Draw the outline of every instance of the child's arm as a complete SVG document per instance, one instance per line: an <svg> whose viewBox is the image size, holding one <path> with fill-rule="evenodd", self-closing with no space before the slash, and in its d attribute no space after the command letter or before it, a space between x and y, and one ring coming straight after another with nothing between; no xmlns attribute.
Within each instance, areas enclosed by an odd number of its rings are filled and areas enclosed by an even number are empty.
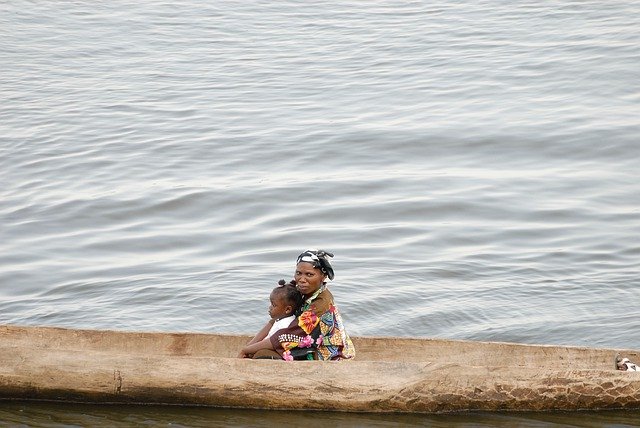
<svg viewBox="0 0 640 428"><path fill-rule="evenodd" d="M249 345L262 340L266 337L269 331L273 325L275 321L276 320L272 318L266 323L247 344Z"/></svg>
<svg viewBox="0 0 640 428"><path fill-rule="evenodd" d="M273 325L276 320L272 318L267 322L245 346L245 347L261 341L265 339L269 331ZM242 349L238 355L239 358L244 358L248 356L243 352L244 348Z"/></svg>
<svg viewBox="0 0 640 428"><path fill-rule="evenodd" d="M241 355L248 356L255 354L258 351L264 349L269 349L274 350L273 346L271 343L270 338L265 338L257 342L247 345L240 351Z"/></svg>

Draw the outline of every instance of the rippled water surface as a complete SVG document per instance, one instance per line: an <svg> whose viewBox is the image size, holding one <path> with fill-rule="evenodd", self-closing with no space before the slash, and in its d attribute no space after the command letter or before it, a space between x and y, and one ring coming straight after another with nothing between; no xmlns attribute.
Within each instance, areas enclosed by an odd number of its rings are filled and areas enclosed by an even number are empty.
<svg viewBox="0 0 640 428"><path fill-rule="evenodd" d="M640 90L640 1L508 2L504 1L376 2L151 2L18 1L0 3L0 323L134 330L251 333L265 323L268 293L278 279L291 277L295 256L306 247L322 247L335 252L336 279L331 286L351 335L393 335L613 347L640 348ZM199 425L201 420L258 424L262 416L251 413L177 413L168 409L131 411L130 421L107 409L2 405L2 419L37 426L137 424L142 419L158 424ZM438 419L402 419L409 425L560 426L617 420L619 426L640 418L637 412L599 415L476 415ZM340 424L361 426L348 415L331 415Z"/></svg>

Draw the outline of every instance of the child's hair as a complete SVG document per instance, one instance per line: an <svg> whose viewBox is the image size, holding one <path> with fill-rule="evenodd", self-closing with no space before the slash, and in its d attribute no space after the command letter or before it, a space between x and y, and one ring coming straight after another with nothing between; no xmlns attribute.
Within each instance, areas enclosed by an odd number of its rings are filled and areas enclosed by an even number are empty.
<svg viewBox="0 0 640 428"><path fill-rule="evenodd" d="M296 287L296 282L293 280L287 283L282 278L278 283L277 289L282 289L281 293L288 304L292 305L294 314L302 304L303 300L303 296L300 292Z"/></svg>

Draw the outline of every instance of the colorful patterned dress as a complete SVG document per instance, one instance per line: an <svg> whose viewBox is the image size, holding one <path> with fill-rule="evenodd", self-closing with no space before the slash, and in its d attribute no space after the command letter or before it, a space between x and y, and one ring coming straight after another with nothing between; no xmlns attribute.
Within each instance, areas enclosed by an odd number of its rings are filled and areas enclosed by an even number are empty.
<svg viewBox="0 0 640 428"><path fill-rule="evenodd" d="M355 349L351 340L345 330L340 314L335 306L333 296L324 284L313 295L304 302L295 320L286 328L276 331L271 337L271 342L274 348L285 360L303 359L334 360L355 358Z"/></svg>

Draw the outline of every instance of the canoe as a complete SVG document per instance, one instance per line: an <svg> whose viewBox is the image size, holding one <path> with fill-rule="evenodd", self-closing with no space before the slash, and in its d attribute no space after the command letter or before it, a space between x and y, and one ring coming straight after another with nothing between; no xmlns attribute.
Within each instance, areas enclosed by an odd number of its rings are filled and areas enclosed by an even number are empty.
<svg viewBox="0 0 640 428"><path fill-rule="evenodd" d="M507 343L387 337L353 337L358 354L356 360L335 362L251 360L234 358L249 336L236 335L107 331L0 325L0 400L39 400L93 403L127 403L211 406L235 408L332 410L354 412L412 412L433 413L476 410L487 411L521 411L640 408L640 372L624 372L614 369L614 359L617 352L638 363L640 351Z"/></svg>

